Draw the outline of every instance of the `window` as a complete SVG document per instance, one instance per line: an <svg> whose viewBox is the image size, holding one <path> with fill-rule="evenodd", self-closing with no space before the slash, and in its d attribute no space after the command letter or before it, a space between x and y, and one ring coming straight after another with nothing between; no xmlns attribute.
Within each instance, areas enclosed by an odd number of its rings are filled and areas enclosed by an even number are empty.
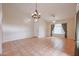
<svg viewBox="0 0 79 59"><path fill-rule="evenodd" d="M65 34L64 29L63 30L62 24L55 24L54 29L52 32L54 33L52 34Z"/></svg>

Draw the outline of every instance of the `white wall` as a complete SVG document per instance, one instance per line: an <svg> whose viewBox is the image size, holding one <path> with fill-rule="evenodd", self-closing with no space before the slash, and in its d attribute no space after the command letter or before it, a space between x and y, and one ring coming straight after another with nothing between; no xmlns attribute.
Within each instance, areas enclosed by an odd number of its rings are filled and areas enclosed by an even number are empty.
<svg viewBox="0 0 79 59"><path fill-rule="evenodd" d="M5 4L2 5L3 11L3 29L4 33L3 31L4 37L3 43L4 42L11 41L21 39L32 37L33 37L34 33L34 25L32 19L27 17L27 15L23 12L25 11L18 10L16 6L12 6ZM28 21L29 20L31 21Z"/></svg>
<svg viewBox="0 0 79 59"><path fill-rule="evenodd" d="M2 5L0 3L0 55L2 52Z"/></svg>
<svg viewBox="0 0 79 59"><path fill-rule="evenodd" d="M42 19L38 19L40 20L36 22L34 22L34 36L36 36L40 38L42 37L46 37L47 35L47 22Z"/></svg>
<svg viewBox="0 0 79 59"><path fill-rule="evenodd" d="M41 19L39 22L39 30L38 37L46 37L47 35L47 31L46 22Z"/></svg>
<svg viewBox="0 0 79 59"><path fill-rule="evenodd" d="M32 35L31 28L29 27L23 27L17 26L7 25L3 25L4 33L4 38L3 42L16 40L21 39L32 37Z"/></svg>
<svg viewBox="0 0 79 59"><path fill-rule="evenodd" d="M67 37L71 39L74 39L75 41L75 34L76 24L76 20L74 16L73 18L69 19L68 18L67 25Z"/></svg>
<svg viewBox="0 0 79 59"><path fill-rule="evenodd" d="M45 37L46 35L46 25L45 21L40 21L43 19L39 19L39 21L40 22L34 23L32 18L30 17L28 18L28 17L24 11L22 10L18 10L16 6L11 6L7 4L3 4L3 13L4 11L3 16L3 22L4 36L5 36L3 42L11 41L21 39L27 38L35 36L41 37ZM29 18L30 20L31 21L27 22L28 20ZM25 20L27 21L24 21Z"/></svg>
<svg viewBox="0 0 79 59"><path fill-rule="evenodd" d="M37 37L38 37L39 33L39 21L35 22L34 23L34 36Z"/></svg>

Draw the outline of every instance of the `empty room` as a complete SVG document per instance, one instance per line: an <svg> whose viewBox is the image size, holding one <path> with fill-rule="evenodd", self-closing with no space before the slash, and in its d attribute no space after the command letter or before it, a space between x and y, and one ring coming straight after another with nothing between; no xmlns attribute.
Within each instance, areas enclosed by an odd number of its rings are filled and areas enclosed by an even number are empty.
<svg viewBox="0 0 79 59"><path fill-rule="evenodd" d="M78 55L77 50L78 50L77 47L78 47L77 44L78 41L77 36L78 35L76 31L77 31L76 24L77 26L76 21L76 16L78 12L79 7L78 4L74 3L2 3L4 4L0 4L1 5L2 13L2 25L1 23L3 31L2 49L1 52L2 50L2 55L5 56L73 56ZM79 20L79 17L77 17L78 18ZM0 11L1 13L1 9ZM1 18L1 14L0 16Z"/></svg>

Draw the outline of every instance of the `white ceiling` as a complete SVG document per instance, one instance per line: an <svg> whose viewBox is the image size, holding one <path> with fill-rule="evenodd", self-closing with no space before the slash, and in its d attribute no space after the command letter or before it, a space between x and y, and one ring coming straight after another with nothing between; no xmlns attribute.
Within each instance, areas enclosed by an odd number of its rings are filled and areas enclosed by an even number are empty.
<svg viewBox="0 0 79 59"><path fill-rule="evenodd" d="M49 16L50 17L52 17L50 16L54 14L56 18L56 20L64 20L65 19L74 17L76 13L76 3L38 3L37 6L38 6L38 10L41 14L41 19L50 20ZM8 7L7 11L9 9L10 12L10 8L12 10L13 10L16 8L18 11L16 12L20 11L24 13L28 18L31 18L31 14L35 11L35 4L33 3L19 3L15 4L3 4L4 9L6 5ZM10 13L8 14L12 15ZM13 12L14 11L12 11L12 12Z"/></svg>

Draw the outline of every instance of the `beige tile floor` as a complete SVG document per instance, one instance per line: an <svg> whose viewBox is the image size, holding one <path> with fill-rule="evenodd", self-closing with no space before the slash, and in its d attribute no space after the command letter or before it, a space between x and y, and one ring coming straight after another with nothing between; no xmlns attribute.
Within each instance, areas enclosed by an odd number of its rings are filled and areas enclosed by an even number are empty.
<svg viewBox="0 0 79 59"><path fill-rule="evenodd" d="M3 44L3 55L6 56L58 56L56 55L61 56L65 55L63 56L70 55L74 55L74 51L75 45L74 40L70 39L64 39L63 43L64 42L65 43L64 50L65 51L59 51L61 50L54 49L50 41L51 39L51 37L48 37L44 38L32 38L17 40L4 43Z"/></svg>

